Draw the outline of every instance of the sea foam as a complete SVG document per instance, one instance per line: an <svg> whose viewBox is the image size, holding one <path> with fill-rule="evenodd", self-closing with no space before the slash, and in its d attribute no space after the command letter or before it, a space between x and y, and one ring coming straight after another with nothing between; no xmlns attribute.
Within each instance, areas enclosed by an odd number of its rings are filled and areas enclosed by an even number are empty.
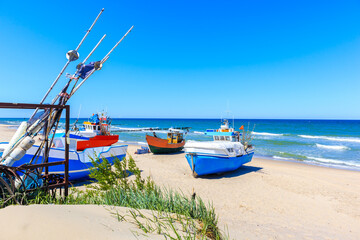
<svg viewBox="0 0 360 240"><path fill-rule="evenodd" d="M350 162L341 161L337 160L324 158L314 157L307 157L307 159L312 160L316 162L326 164L330 164L341 165L351 167L355 167L359 168L360 167L360 163Z"/></svg>
<svg viewBox="0 0 360 240"><path fill-rule="evenodd" d="M273 156L272 158L280 160L295 160L295 159L283 157L277 156Z"/></svg>
<svg viewBox="0 0 360 240"><path fill-rule="evenodd" d="M283 134L268 133L266 132L252 132L252 134L256 135L271 136L283 136Z"/></svg>
<svg viewBox="0 0 360 240"><path fill-rule="evenodd" d="M319 148L321 148L333 150L349 150L350 148L346 146L338 145L327 145L317 144L316 142L316 146Z"/></svg>
<svg viewBox="0 0 360 240"><path fill-rule="evenodd" d="M304 138L317 139L321 139L333 141L344 142L353 142L360 143L360 138L350 137L336 137L320 136L304 135L300 135L298 136Z"/></svg>

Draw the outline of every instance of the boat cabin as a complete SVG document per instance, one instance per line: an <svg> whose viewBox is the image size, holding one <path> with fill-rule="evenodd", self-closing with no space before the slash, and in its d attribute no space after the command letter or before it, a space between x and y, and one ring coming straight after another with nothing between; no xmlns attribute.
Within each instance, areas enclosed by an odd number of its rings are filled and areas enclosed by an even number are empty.
<svg viewBox="0 0 360 240"><path fill-rule="evenodd" d="M89 122L84 122L84 126L85 130L90 131L100 131L100 125L93 125Z"/></svg>
<svg viewBox="0 0 360 240"><path fill-rule="evenodd" d="M211 136L213 136L213 140L216 141L224 141L235 142L239 142L241 141L240 136L241 136L240 132L236 131L232 132L207 132L204 134Z"/></svg>
<svg viewBox="0 0 360 240"><path fill-rule="evenodd" d="M207 129L205 133L206 135L213 136L213 140L216 141L222 141L239 142L242 140L240 139L241 133L237 131L234 131L234 128L231 128L230 129L228 120L225 119L219 129Z"/></svg>
<svg viewBox="0 0 360 240"><path fill-rule="evenodd" d="M179 143L183 141L183 133L179 132L169 132L167 135L167 139L169 144L175 144Z"/></svg>
<svg viewBox="0 0 360 240"><path fill-rule="evenodd" d="M88 120L90 121L85 121L83 124L85 132L90 133L94 133L97 135L110 135L110 131L111 119L107 117L104 113L101 113L99 117L99 114L95 114Z"/></svg>

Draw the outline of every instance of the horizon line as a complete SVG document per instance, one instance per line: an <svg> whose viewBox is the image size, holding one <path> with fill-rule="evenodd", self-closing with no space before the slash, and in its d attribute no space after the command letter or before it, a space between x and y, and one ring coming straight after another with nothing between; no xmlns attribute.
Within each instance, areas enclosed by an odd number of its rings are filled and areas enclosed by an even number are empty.
<svg viewBox="0 0 360 240"><path fill-rule="evenodd" d="M325 120L338 121L360 121L360 119L347 119L317 118L184 118L168 117L170 118L162 117L111 117L110 115L110 118L115 119L149 119L149 120L153 119L164 120L172 120L170 119L179 120L223 120L221 119L236 120L316 120L320 121L322 120L327 121ZM29 118L15 117L0 117L0 119L6 119L10 118L15 119L27 119ZM70 119L88 119L91 117L70 117ZM66 117L61 117L62 120Z"/></svg>

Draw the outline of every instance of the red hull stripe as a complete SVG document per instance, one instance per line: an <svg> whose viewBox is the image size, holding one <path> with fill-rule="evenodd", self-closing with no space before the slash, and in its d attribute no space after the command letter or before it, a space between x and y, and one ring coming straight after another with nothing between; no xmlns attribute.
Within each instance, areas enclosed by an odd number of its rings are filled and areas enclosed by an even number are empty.
<svg viewBox="0 0 360 240"><path fill-rule="evenodd" d="M106 146L110 146L118 141L119 137L119 135L112 135L108 136L98 135L94 137L87 141L78 141L77 144L77 149L78 151L82 151L86 149L86 148L90 148Z"/></svg>

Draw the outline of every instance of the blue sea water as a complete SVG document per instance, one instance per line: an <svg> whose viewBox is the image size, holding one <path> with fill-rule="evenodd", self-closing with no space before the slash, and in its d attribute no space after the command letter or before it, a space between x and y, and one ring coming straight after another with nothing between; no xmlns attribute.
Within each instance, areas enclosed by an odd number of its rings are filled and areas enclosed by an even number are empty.
<svg viewBox="0 0 360 240"><path fill-rule="evenodd" d="M360 121L356 120L270 120L248 119L234 119L235 128L239 128L242 124L247 129L254 130L253 134L254 138L252 142L256 149L255 154L259 157L264 157L279 160L290 160L301 161L305 163L341 168L360 170ZM112 119L113 130L128 128L150 128L187 127L191 127L191 131L187 135L186 139L195 140L211 140L211 137L198 133L203 132L207 129L215 129L219 128L221 123L220 119ZM145 132L123 132L119 134L121 140L128 141L138 141L145 142ZM7 118L0 118L0 123L7 124L18 125L25 119ZM79 119L80 123L88 119ZM72 123L76 119L71 119ZM234 123L231 119L231 125Z"/></svg>

